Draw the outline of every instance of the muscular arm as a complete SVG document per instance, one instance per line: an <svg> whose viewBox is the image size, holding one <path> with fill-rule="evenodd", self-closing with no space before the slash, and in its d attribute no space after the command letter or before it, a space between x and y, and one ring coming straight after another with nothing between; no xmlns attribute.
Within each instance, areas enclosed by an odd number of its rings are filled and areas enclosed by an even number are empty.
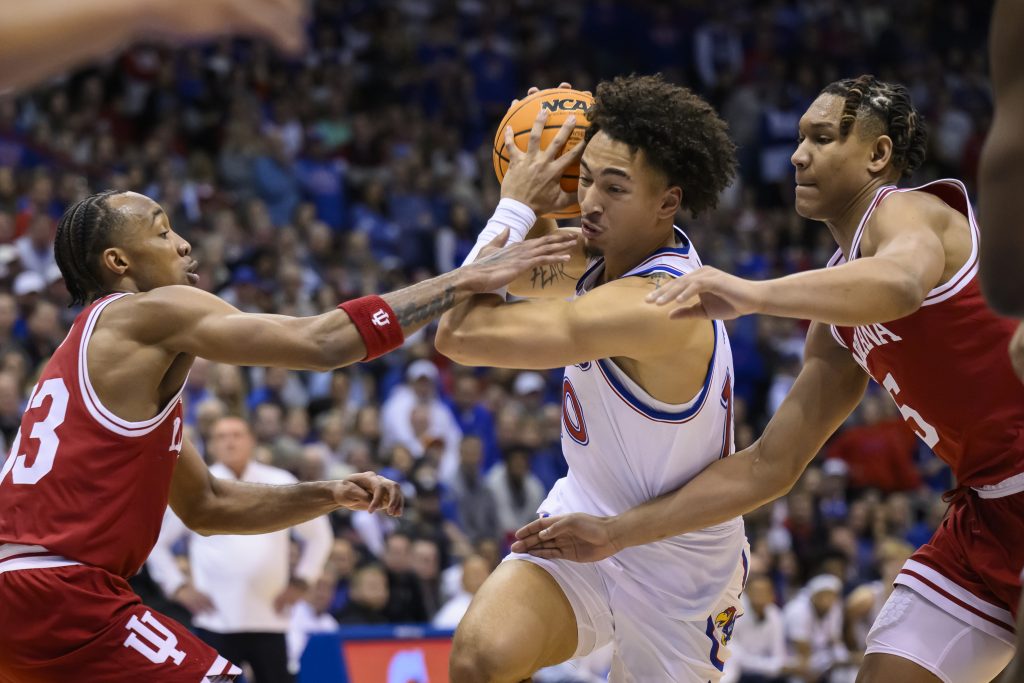
<svg viewBox="0 0 1024 683"><path fill-rule="evenodd" d="M202 38L234 30L271 38L280 46L293 51L302 44L303 3L299 0L203 0L196 2L180 2L169 0L33 0L27 3L0 2L0 89L26 87L90 58L99 57L132 41L157 32L187 38Z"/></svg>
<svg viewBox="0 0 1024 683"><path fill-rule="evenodd" d="M685 347L692 336L708 331L707 323L677 325L659 313L657 308L644 305L643 299L653 288L653 279L631 277L604 284L576 300L544 299L508 304L495 295L479 295L443 316L436 339L437 350L459 363L474 366L504 367L522 369L549 369L600 358L621 357L644 360L674 353ZM637 344L637 329L644 329L644 344Z"/></svg>
<svg viewBox="0 0 1024 683"><path fill-rule="evenodd" d="M862 256L854 261L834 268L812 270L765 282L763 313L842 325L857 325L886 322L909 315L920 307L928 293L941 279L945 262L945 253L941 242L929 224L939 218L931 213L937 209L927 200L895 194L882 202L873 214L861 244Z"/></svg>
<svg viewBox="0 0 1024 683"><path fill-rule="evenodd" d="M344 311L336 310L316 316L300 318L286 316L243 313L213 295L186 286L169 286L154 289L114 304L104 315L104 325L134 341L175 353L203 357L214 361L235 364L325 370L350 364L367 356L366 346L355 325ZM455 271L382 296L394 311L396 320L384 324L398 324L407 336L475 292L487 291L503 285L531 267L551 264L564 259L564 253L571 241L567 236L554 235L526 243L496 249L489 255Z"/></svg>
<svg viewBox="0 0 1024 683"><path fill-rule="evenodd" d="M189 440L185 440L172 479L169 504L185 525L203 535L226 534L261 534L288 528L340 508L366 509L372 497L366 490L349 480L301 483L292 485L271 486L219 479L212 475Z"/></svg>
<svg viewBox="0 0 1024 683"><path fill-rule="evenodd" d="M980 159L979 176L980 213L984 231L981 247L981 276L985 294L990 304L1000 313L1024 318L1024 275L1020 269L1024 258L1024 226L1021 221L1024 208L1020 193L1024 183L1024 130L1020 127L1024 116L1024 42L1020 39L1024 32L1024 3L1019 0L998 0L994 9L989 43L995 108L994 118Z"/></svg>
<svg viewBox="0 0 1024 683"><path fill-rule="evenodd" d="M680 489L637 507L612 520L612 542L618 548L644 544L722 523L736 516L747 513L788 492L827 439L856 407L864 393L869 378L852 359L849 353L834 342L827 327L815 323L809 332L804 365L792 388L760 438L749 448L714 463Z"/></svg>

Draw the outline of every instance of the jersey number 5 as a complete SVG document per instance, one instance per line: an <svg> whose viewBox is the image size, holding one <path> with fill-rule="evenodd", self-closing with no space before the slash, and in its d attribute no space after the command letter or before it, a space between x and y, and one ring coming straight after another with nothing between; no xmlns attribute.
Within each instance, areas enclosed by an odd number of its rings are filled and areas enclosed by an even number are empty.
<svg viewBox="0 0 1024 683"><path fill-rule="evenodd" d="M60 378L52 378L36 386L30 398L26 411L42 407L47 398L51 399L48 411L42 418L33 423L29 438L38 441L38 448L32 465L27 465L28 454L21 453L22 432L20 428L15 438L7 461L0 475L0 484L4 481L8 473L12 474L13 484L36 484L52 470L59 443L56 429L64 422L69 397L65 382Z"/></svg>
<svg viewBox="0 0 1024 683"><path fill-rule="evenodd" d="M939 436L935 428L924 420L920 413L907 405L901 404L897 397L901 390L892 375L887 373L883 382L883 386L890 394L897 406L904 420L909 424L911 428L925 443L928 447L933 449L939 440Z"/></svg>

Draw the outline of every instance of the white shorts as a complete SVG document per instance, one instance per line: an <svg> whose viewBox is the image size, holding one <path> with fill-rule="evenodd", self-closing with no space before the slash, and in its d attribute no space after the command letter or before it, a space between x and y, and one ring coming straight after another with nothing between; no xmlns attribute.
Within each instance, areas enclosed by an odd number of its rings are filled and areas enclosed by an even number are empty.
<svg viewBox="0 0 1024 683"><path fill-rule="evenodd" d="M640 601L618 588L616 579L622 573L607 560L595 563L578 563L561 560L549 560L512 552L504 561L519 560L531 562L545 569L561 587L572 607L577 621L578 646L573 658L582 657L609 643L614 643L615 651L609 683L645 683L651 681L670 683L706 683L721 679L725 662L729 657L728 643L731 638L736 619L743 614L740 598L746 579L749 549L745 547L726 590L705 619L698 621L676 620L665 612Z"/></svg>
<svg viewBox="0 0 1024 683"><path fill-rule="evenodd" d="M999 638L959 619L912 589L898 584L879 613L867 637L866 654L879 653L896 655L914 662L931 672L945 683L974 683L993 680L1010 661L1014 653L1014 645L1007 639Z"/></svg>

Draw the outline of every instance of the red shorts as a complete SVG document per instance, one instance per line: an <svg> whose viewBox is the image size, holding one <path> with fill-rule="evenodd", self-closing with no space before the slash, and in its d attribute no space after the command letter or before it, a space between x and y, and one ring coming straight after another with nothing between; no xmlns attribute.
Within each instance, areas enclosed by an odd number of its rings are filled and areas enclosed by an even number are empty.
<svg viewBox="0 0 1024 683"><path fill-rule="evenodd" d="M146 607L123 579L101 569L79 565L51 568L22 569L0 573L0 682L13 683L92 681L107 683L147 681L205 683L215 678L230 680L241 671L177 622Z"/></svg>
<svg viewBox="0 0 1024 683"><path fill-rule="evenodd" d="M916 551L903 567L895 582L907 586L962 620L1010 643L1015 643L1015 618L1021 591L1020 573L1024 563L1024 492L999 498L980 498L976 492L969 490L954 500L941 524L929 542Z"/></svg>

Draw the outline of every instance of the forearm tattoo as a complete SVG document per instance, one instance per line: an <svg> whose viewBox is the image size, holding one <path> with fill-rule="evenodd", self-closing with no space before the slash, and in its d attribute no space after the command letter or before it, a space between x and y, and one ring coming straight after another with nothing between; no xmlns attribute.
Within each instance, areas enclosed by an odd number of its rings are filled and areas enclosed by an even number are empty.
<svg viewBox="0 0 1024 683"><path fill-rule="evenodd" d="M399 324L404 327L436 318L456 304L455 287L447 286L442 293L437 294L426 300L417 300L392 307L398 318Z"/></svg>

